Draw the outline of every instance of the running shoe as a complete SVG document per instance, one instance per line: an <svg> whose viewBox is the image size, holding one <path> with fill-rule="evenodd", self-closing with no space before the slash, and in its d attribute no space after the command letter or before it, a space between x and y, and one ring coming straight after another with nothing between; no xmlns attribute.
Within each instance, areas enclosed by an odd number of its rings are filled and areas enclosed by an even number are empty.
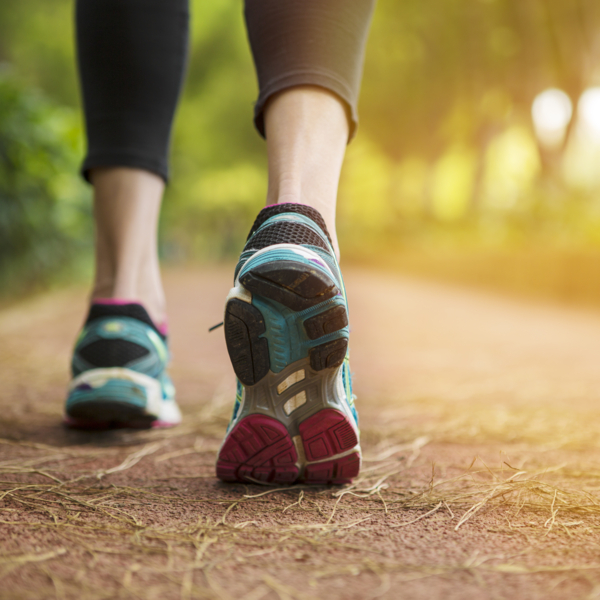
<svg viewBox="0 0 600 600"><path fill-rule="evenodd" d="M169 355L166 336L157 328L142 305L135 303L109 300L92 304L88 317L76 343L72 361L72 380L69 387L65 419L67 425L78 428L156 427L177 425L181 420L181 415L175 399L175 389L166 371Z"/></svg>
<svg viewBox="0 0 600 600"><path fill-rule="evenodd" d="M361 460L358 423L352 392L348 350L348 310L344 284L325 223L318 211L301 203L268 206L260 212L251 230L235 272L235 283L226 300L224 324L227 349L238 381L233 415L217 459L217 477L226 482L337 484L348 483L358 474Z"/></svg>

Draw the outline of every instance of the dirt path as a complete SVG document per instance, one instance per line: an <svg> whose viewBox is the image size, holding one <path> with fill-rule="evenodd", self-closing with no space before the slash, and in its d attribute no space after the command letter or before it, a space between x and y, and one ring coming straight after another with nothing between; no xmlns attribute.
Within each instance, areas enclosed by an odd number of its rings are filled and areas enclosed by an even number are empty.
<svg viewBox="0 0 600 600"><path fill-rule="evenodd" d="M498 298L480 293L358 270L347 272L351 314L353 365L365 456L363 474L353 486L342 488L279 488L220 484L214 476L214 459L232 407L233 381L221 330L208 335L207 327L221 320L222 302L231 281L228 267L167 273L174 359L172 371L186 419L183 426L169 431L90 434L65 430L60 424L69 353L84 312L85 294L81 289L54 293L0 313L0 473L0 598L112 599L231 598L248 600L405 598L410 599L599 598L600 588L600 315Z"/></svg>

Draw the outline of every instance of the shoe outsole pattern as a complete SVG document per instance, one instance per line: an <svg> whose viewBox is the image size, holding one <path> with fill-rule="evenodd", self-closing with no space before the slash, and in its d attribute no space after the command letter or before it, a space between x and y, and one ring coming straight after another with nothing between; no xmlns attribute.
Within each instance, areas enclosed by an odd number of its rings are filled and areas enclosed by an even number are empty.
<svg viewBox="0 0 600 600"><path fill-rule="evenodd" d="M224 323L226 335L226 344L236 375L244 385L253 385L262 379L267 373L269 369L269 359L268 340L259 336L266 331L263 317L258 309L247 303L237 299L233 299L228 302L226 309Z"/></svg>
<svg viewBox="0 0 600 600"><path fill-rule="evenodd" d="M304 321L304 327L309 339L314 340L327 334L332 333L349 325L346 308L342 306L337 306Z"/></svg>
<svg viewBox="0 0 600 600"><path fill-rule="evenodd" d="M316 305L337 295L340 291L335 282L329 276L319 269L311 269L302 263L286 260L277 260L260 265L245 273L240 279L241 284L252 293L267 297L280 303L294 311L301 311Z"/></svg>
<svg viewBox="0 0 600 600"><path fill-rule="evenodd" d="M274 418L264 415L255 414L244 418L232 430L220 452L217 464L217 476L224 481L228 482L256 480L265 483L292 483L297 479L299 470L296 464L298 456L292 440L285 426Z"/></svg>
<svg viewBox="0 0 600 600"><path fill-rule="evenodd" d="M359 472L360 462L357 433L348 416L341 411L331 408L323 408L294 426L299 435L296 441L301 447L296 449L292 436L284 424L272 416L256 413L245 416L236 424L228 435L219 453L217 464L217 477L226 482L253 482L284 484L303 482L318 485L349 483ZM288 260L279 260L262 264L240 276L240 284L253 295L273 300L296 312L315 306L339 294L340 290L331 277L322 271L302 263ZM256 385L268 374L270 367L269 342L264 336L266 325L262 313L249 302L233 297L226 305L224 324L227 348L238 379L247 387ZM344 328L349 324L345 306L335 306L315 316L307 318L303 324L307 337L314 340ZM312 347L308 353L310 367L316 372L340 367L347 353L348 339L340 338Z"/></svg>
<svg viewBox="0 0 600 600"><path fill-rule="evenodd" d="M310 269L304 264L286 260L266 263L244 274L239 281L250 292L273 300L295 311L300 311L317 305L337 295L341 291L330 277L318 269ZM263 316L257 308L246 302L233 298L227 303L224 322L226 344L234 370L239 380L246 386L257 384L267 373L270 365L268 342L265 338L260 337L266 330ZM305 321L304 326L310 340L343 329L349 323L345 307L338 306ZM339 367L347 353L348 341L344 338L322 344L310 350L311 367L316 371Z"/></svg>
<svg viewBox="0 0 600 600"><path fill-rule="evenodd" d="M154 420L150 421L146 420L118 421L102 421L94 419L83 419L70 417L66 415L63 420L64 426L75 429L94 431L101 431L117 429L143 429L166 428L174 427L179 424L160 420Z"/></svg>
<svg viewBox="0 0 600 600"><path fill-rule="evenodd" d="M119 429L124 428L143 429L172 427L180 423L165 421L144 413L144 409L123 401L97 399L83 402L69 408L68 414L64 418L64 424L68 427L76 429L97 430Z"/></svg>
<svg viewBox="0 0 600 600"><path fill-rule="evenodd" d="M304 453L308 462L320 461L345 452L355 447L359 442L355 431L345 415L335 409L324 409L310 417L300 424L299 429L303 443Z"/></svg>
<svg viewBox="0 0 600 600"><path fill-rule="evenodd" d="M68 416L74 419L79 419L91 421L108 422L133 422L138 421L151 423L156 418L145 414L144 407L131 403L114 399L91 399L74 404L68 408Z"/></svg>
<svg viewBox="0 0 600 600"><path fill-rule="evenodd" d="M300 434L303 448L308 461L302 470L297 466L298 455L292 439L284 425L272 417L258 414L249 415L236 424L221 449L217 463L217 476L225 482L256 481L263 483L288 484L298 482L320 485L349 483L358 474L360 466L359 452L350 452L359 443L356 434L347 417L335 409L324 409L315 414L300 425Z"/></svg>

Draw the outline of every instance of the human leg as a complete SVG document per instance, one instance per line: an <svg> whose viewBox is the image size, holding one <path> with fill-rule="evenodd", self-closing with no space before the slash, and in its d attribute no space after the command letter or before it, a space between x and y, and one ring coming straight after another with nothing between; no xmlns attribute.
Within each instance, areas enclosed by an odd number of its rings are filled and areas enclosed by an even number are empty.
<svg viewBox="0 0 600 600"><path fill-rule="evenodd" d="M225 337L239 385L233 415L217 464L217 475L225 481L303 482L319 484L347 482L357 475L361 461L357 419L352 392L348 355L348 316L345 289L336 256L335 207L338 181L346 143L356 127L356 100L366 32L373 3L312 0L300 3L289 0L246 0L246 17L261 90L254 120L260 132L266 134L269 159L268 206L259 213L238 263L234 287L228 296L225 313Z"/></svg>
<svg viewBox="0 0 600 600"><path fill-rule="evenodd" d="M335 223L336 202L339 178L349 134L349 125L344 105L338 97L325 89L313 86L295 86L279 93L269 101L265 109L265 125L269 170L267 205L282 203L300 203L310 205L319 211L325 220L337 255L339 254Z"/></svg>
<svg viewBox="0 0 600 600"><path fill-rule="evenodd" d="M166 308L159 267L157 247L157 231L159 214L164 185L164 179L146 170L125 167L91 169L90 178L94 186L94 213L96 228L96 272L92 295L92 302L102 299L113 298L127 299L144 305L155 323L162 325L166 319Z"/></svg>
<svg viewBox="0 0 600 600"><path fill-rule="evenodd" d="M267 203L298 202L310 205L320 211L326 222L336 251L339 255L335 223L335 209L339 176L347 142L355 133L358 120L357 106L366 40L375 0L311 0L300 3L290 0L246 0L245 11L249 39L254 57L260 90L255 109L255 124L260 133L266 137L269 162L269 184Z"/></svg>
<svg viewBox="0 0 600 600"><path fill-rule="evenodd" d="M183 78L188 42L188 0L78 0L76 14L78 61L86 121L88 152L83 164L83 173L94 187L94 212L96 223L96 279L91 299L120 297L142 302L158 324L165 320L165 303L160 278L156 249L156 233L160 202L168 174L168 149L172 122Z"/></svg>
<svg viewBox="0 0 600 600"><path fill-rule="evenodd" d="M144 169L168 180L168 153L172 123L185 72L188 43L188 0L77 0L76 9L77 55L85 118L88 147L82 170L88 180L90 170L96 167L127 167Z"/></svg>
<svg viewBox="0 0 600 600"><path fill-rule="evenodd" d="M78 0L76 16L78 58L88 141L88 152L83 165L83 174L94 186L94 213L96 225L96 274L89 313L74 352L72 367L73 377L67 402L67 421L74 425L93 426L173 424L180 420L171 383L167 375L166 312L157 256L157 226L161 200L168 173L168 151L171 126L183 77L187 47L187 0Z"/></svg>

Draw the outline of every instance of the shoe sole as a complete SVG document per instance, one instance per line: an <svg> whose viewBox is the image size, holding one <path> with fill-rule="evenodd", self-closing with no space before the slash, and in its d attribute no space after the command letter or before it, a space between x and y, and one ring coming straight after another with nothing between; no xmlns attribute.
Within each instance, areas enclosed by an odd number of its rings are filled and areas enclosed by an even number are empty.
<svg viewBox="0 0 600 600"><path fill-rule="evenodd" d="M359 472L361 459L358 432L345 399L341 369L347 351L348 337L339 337L339 331L348 326L347 309L336 300L340 292L334 280L320 270L292 260L276 260L262 264L243 273L236 288L230 292L225 311L225 334L228 351L236 374L245 387L241 406L236 419L221 448L217 462L217 477L226 482L251 481L286 484L298 482L313 484L341 484L350 482ZM308 348L303 357L286 364L286 344L323 338L323 343ZM279 363L276 373L271 369L271 362Z"/></svg>
<svg viewBox="0 0 600 600"><path fill-rule="evenodd" d="M89 370L74 378L69 387L69 393L64 423L71 428L88 429L138 428L168 427L178 425L181 420L181 415L174 399L163 400L161 384L158 380L126 368L115 367Z"/></svg>

